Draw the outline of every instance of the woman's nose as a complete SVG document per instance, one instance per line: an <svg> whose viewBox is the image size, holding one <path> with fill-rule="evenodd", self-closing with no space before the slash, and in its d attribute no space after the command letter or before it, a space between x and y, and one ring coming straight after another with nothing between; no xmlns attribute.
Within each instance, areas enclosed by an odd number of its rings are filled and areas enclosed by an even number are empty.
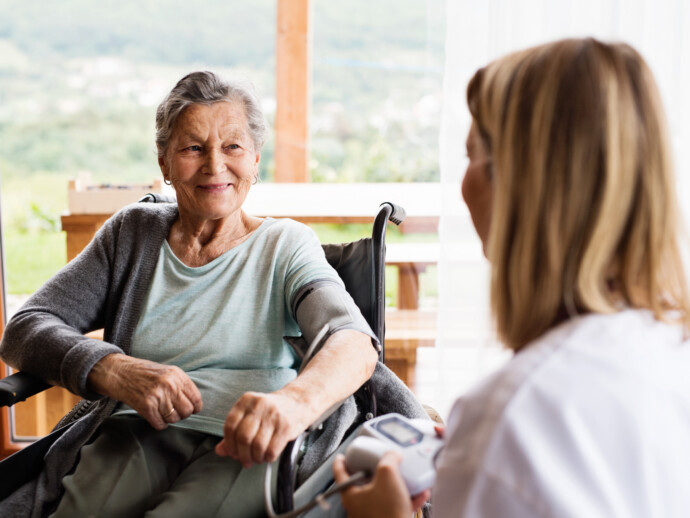
<svg viewBox="0 0 690 518"><path fill-rule="evenodd" d="M214 175L223 173L226 169L226 166L223 154L220 150L212 149L208 151L207 157L205 171L208 174Z"/></svg>

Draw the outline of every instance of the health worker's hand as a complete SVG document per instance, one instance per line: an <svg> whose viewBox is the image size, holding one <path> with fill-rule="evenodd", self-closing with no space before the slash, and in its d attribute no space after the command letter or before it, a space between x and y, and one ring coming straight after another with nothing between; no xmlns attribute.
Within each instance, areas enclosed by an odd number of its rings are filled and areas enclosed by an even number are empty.
<svg viewBox="0 0 690 518"><path fill-rule="evenodd" d="M385 454L381 459L371 481L362 485L350 487L341 493L342 503L347 512L348 518L378 518L384 516L388 518L408 518L428 500L431 492L427 490L411 498L404 481L399 471L399 466L402 460L402 455L398 452L392 451ZM334 460L333 465L333 472L337 483L343 483L350 477L345 464L345 456L338 454Z"/></svg>

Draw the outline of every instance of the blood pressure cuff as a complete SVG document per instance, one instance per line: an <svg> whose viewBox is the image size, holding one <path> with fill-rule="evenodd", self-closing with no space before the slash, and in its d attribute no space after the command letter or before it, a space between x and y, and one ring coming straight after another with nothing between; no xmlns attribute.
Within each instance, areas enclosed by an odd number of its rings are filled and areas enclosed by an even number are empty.
<svg viewBox="0 0 690 518"><path fill-rule="evenodd" d="M349 293L337 281L324 279L310 282L301 288L294 297L292 304L292 312L302 332L301 339L286 338L296 351L299 356L303 357L311 343L327 325L329 329L317 345L310 357L320 348L329 336L338 331L348 329L359 331L371 337L373 345L377 351L381 350L380 343L363 316Z"/></svg>

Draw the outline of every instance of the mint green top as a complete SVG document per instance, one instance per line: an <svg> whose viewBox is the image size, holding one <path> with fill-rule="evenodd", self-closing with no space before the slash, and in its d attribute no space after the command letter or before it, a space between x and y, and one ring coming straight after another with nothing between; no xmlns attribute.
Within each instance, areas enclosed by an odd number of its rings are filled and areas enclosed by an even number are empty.
<svg viewBox="0 0 690 518"><path fill-rule="evenodd" d="M135 329L131 352L133 356L180 367L196 384L202 394L203 410L176 425L222 437L225 417L233 404L245 391L271 392L278 389L296 377L297 357L282 336L299 336L300 330L290 310L292 299L302 286L317 279L334 279L341 283L337 274L326 261L321 245L311 229L292 220L267 218L248 239L204 266L188 267L174 255L167 241L163 242L153 277L143 304L142 315ZM131 408L121 404L119 412L134 413Z"/></svg>

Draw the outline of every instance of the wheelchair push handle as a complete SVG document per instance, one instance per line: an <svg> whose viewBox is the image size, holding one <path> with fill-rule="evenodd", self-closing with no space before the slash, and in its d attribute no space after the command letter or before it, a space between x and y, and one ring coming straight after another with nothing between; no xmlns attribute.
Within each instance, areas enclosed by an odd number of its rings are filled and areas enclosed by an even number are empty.
<svg viewBox="0 0 690 518"><path fill-rule="evenodd" d="M392 202L385 202L380 205L380 209L388 208L386 206L390 207L390 212L386 218L397 225L399 225L404 221L406 217L406 213L404 208Z"/></svg>

